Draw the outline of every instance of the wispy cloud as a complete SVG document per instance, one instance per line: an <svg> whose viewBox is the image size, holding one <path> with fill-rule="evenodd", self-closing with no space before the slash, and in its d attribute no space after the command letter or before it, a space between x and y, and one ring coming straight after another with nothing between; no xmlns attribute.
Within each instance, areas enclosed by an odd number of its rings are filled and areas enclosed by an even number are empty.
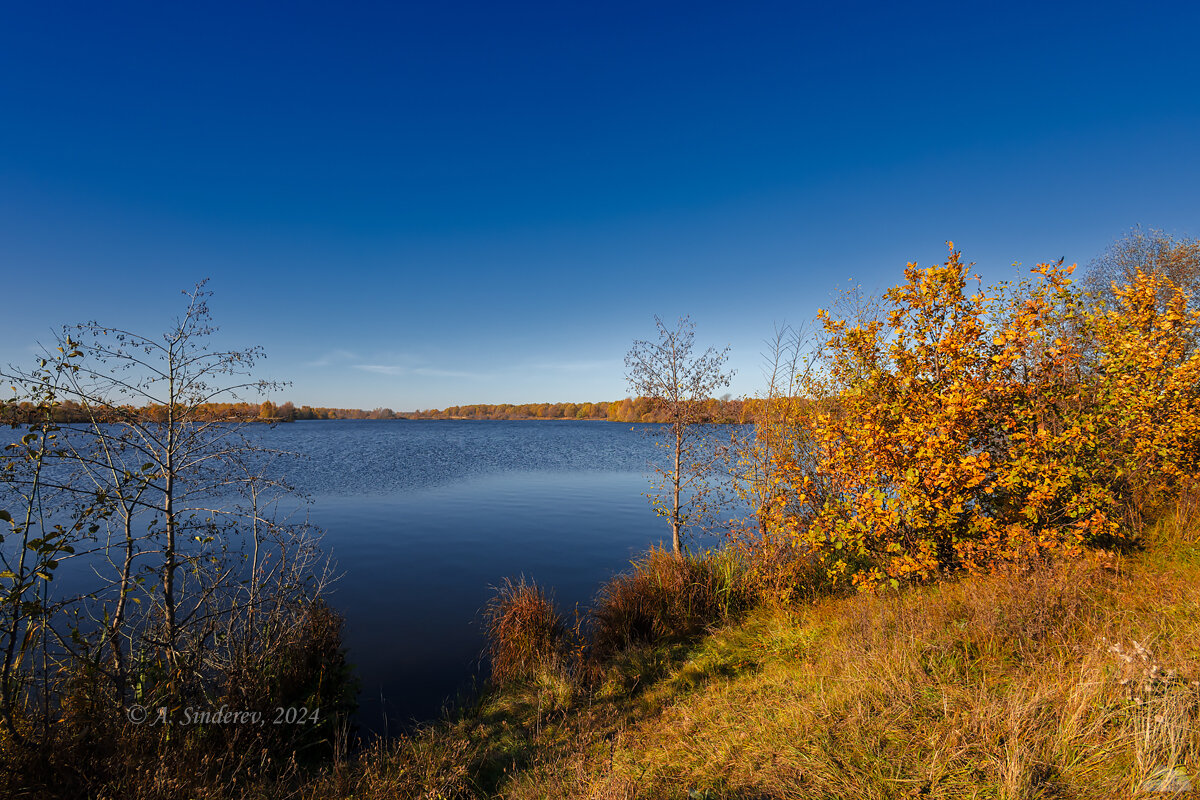
<svg viewBox="0 0 1200 800"><path fill-rule="evenodd" d="M353 364L351 367L358 370L385 375L401 375L408 371L407 367L396 365L374 364Z"/></svg>
<svg viewBox="0 0 1200 800"><path fill-rule="evenodd" d="M416 374L433 377L442 377L463 378L480 380L492 377L490 374L477 372L438 369L436 368L416 368L411 371Z"/></svg>
<svg viewBox="0 0 1200 800"><path fill-rule="evenodd" d="M553 362L542 362L529 365L530 369L545 371L556 371L579 372L604 370L622 366L622 361L614 359L590 360Z"/></svg>
<svg viewBox="0 0 1200 800"><path fill-rule="evenodd" d="M409 375L415 375L425 377L450 378L458 378L476 380L481 380L493 377L487 373L426 367L412 367L404 365L361 363L350 365L355 369L375 374L392 376Z"/></svg>
<svg viewBox="0 0 1200 800"><path fill-rule="evenodd" d="M331 350L304 365L310 368L340 367L377 375L390 376L406 376L481 381L528 374L532 372L573 374L609 371L622 366L619 359L546 360L523 363L498 364L486 371L451 366L431 366L428 362L436 360L405 352L377 352L368 354L340 348Z"/></svg>
<svg viewBox="0 0 1200 800"><path fill-rule="evenodd" d="M314 361L306 363L305 366L313 368L320 368L332 366L336 364L342 364L359 360L359 356L351 351L339 349L328 352Z"/></svg>

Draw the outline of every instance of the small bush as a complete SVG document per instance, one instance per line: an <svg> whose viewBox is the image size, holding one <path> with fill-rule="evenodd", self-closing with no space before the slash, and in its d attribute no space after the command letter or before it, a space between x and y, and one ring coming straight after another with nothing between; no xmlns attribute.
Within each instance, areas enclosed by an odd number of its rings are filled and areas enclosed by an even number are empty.
<svg viewBox="0 0 1200 800"><path fill-rule="evenodd" d="M516 584L509 578L501 585L485 611L485 629L489 642L487 652L491 665L491 681L498 686L518 681L536 679L543 669L556 665L561 660L567 641L567 626L555 608L551 597L535 583L526 583L523 576Z"/></svg>
<svg viewBox="0 0 1200 800"><path fill-rule="evenodd" d="M316 721L299 724L270 724L260 729L255 746L261 746L263 752L284 761L294 756L303 761L314 761L331 755L340 739L349 732L351 718L357 706L355 695L358 686L342 643L343 617L323 602L317 601L295 610L295 615L267 647L243 653L229 667L223 695L217 705L227 704L232 708L261 710L270 720L276 709L303 709L307 721L315 711ZM248 745L247 738L230 743L236 746ZM277 728L264 734L268 728Z"/></svg>
<svg viewBox="0 0 1200 800"><path fill-rule="evenodd" d="M743 580L746 592L759 602L772 607L781 608L836 592L838 588L828 574L819 551L794 537L755 529L742 529L731 532L731 543L744 568Z"/></svg>
<svg viewBox="0 0 1200 800"><path fill-rule="evenodd" d="M696 635L742 610L746 600L740 564L728 553L708 554L704 557L677 557L663 549L653 548L627 573L616 576L602 587L590 615L590 622L593 657L604 657L633 645L671 638L682 638Z"/></svg>
<svg viewBox="0 0 1200 800"><path fill-rule="evenodd" d="M298 766L325 763L339 753L354 707L354 681L342 643L342 618L322 602L305 603L281 609L270 631L258 630L252 641L237 640L230 647L237 657L206 674L212 695L189 694L178 700L140 699L144 706L126 707L95 668L83 661L58 676L55 713L44 737L17 742L0 728L0 777L26 798L92 797L103 800L199 800L243 796L229 788L293 779ZM261 713L262 725L189 722L192 713L221 711ZM303 724L277 710L306 708ZM145 716L139 719L131 713L144 707Z"/></svg>

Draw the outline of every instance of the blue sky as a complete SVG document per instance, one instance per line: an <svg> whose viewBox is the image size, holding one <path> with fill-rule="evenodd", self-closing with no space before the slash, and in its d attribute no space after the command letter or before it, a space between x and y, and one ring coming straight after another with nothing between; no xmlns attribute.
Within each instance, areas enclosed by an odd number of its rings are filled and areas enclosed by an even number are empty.
<svg viewBox="0 0 1200 800"><path fill-rule="evenodd" d="M0 19L0 363L25 363L55 325L93 318L141 331L159 330L180 308L180 291L207 277L224 342L266 348L262 374L294 384L277 398L318 405L414 409L474 402L585 401L625 396L622 359L632 340L653 335L653 316L692 315L703 344L732 345L736 395L759 390L762 343L777 323L808 321L848 279L878 290L900 279L905 261L940 261L951 238L990 280L1012 277L1020 264L1063 258L1083 265L1135 224L1200 236L1200 6L1193 3L704 3L683 3L92 3L5 3Z"/></svg>

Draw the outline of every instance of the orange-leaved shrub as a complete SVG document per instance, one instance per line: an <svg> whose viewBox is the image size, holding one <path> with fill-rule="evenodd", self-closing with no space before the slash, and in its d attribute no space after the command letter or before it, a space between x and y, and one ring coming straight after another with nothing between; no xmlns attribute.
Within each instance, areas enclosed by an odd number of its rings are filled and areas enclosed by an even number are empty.
<svg viewBox="0 0 1200 800"><path fill-rule="evenodd" d="M1119 546L1129 542L1147 515L1159 514L1196 471L1200 428L1200 315L1188 309L1188 296L1160 275L1138 273L1130 286L1114 287L1115 304L1107 307L1072 289L1071 266L1040 264L1029 281L967 291L974 276L952 247L945 263L923 269L909 263L905 283L885 293L880 313L840 319L822 310L820 348L799 379L797 397L777 398L802 417L785 446L776 445L760 478L770 486L757 492L760 536L820 559L829 577L865 589L929 579L953 571L983 572L1001 563L1030 563L1054 553L1071 554L1086 546Z"/></svg>

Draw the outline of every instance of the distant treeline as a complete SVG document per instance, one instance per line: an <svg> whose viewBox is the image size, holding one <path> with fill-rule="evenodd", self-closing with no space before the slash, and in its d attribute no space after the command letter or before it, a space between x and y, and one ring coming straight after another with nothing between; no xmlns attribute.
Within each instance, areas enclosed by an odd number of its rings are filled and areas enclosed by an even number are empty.
<svg viewBox="0 0 1200 800"><path fill-rule="evenodd" d="M190 407L190 418L199 421L219 421L242 422L250 421L289 422L298 419L389 418L395 416L380 416L378 412L340 409L312 409L306 406L299 411L289 402L277 406L269 401L259 403L208 403ZM168 407L164 405L130 406L100 406L86 407L72 400L65 400L52 404L49 411L55 423L112 422L134 419L162 423L168 420ZM0 424L27 424L41 421L48 410L29 402L0 402ZM390 410L385 410L387 415L391 415Z"/></svg>
<svg viewBox="0 0 1200 800"><path fill-rule="evenodd" d="M288 402L277 405L270 401L259 403L212 403L198 406L192 419L215 421L237 421L290 422L300 420L388 419L546 420L604 420L630 423L667 421L654 408L651 399L639 397L610 402L580 403L477 404L399 413L389 408L361 409L301 406ZM55 422L66 423L86 422L96 418L100 421L115 421L124 416L165 423L168 415L166 406L88 409L71 400L55 404L52 411ZM703 403L702 421L720 424L737 424L752 422L757 401L723 398L711 398ZM0 403L0 424L25 424L36 421L44 411L29 403Z"/></svg>
<svg viewBox="0 0 1200 800"><path fill-rule="evenodd" d="M190 416L197 421L264 422L290 422L302 419L396 419L406 417L389 409L361 410L303 406L298 410L291 401L277 405L270 401L259 403L209 403L196 406ZM102 422L136 418L156 422L167 422L169 409L162 405L87 408L74 401L66 400L54 404L50 410L55 423L80 423L94 420ZM28 402L0 402L0 424L26 424L39 421L47 410Z"/></svg>
<svg viewBox="0 0 1200 800"><path fill-rule="evenodd" d="M603 420L622 422L666 422L665 416L655 410L653 400L640 397L609 402L563 403L500 404L495 405L481 404L449 407L443 410L433 409L401 415L413 419L535 419L556 420L560 419ZM752 421L755 401L724 398L711 398L703 403L702 421L720 424L748 423Z"/></svg>
<svg viewBox="0 0 1200 800"><path fill-rule="evenodd" d="M55 423L112 422L135 419L163 423L168 421L168 407L163 405L131 406L84 406L72 400L64 400L55 403L48 409L29 402L0 402L0 424L26 424L42 421L48 410ZM210 403L196 406L191 418L203 421L248 421L259 420L270 421L278 411L272 403ZM284 417L274 417L275 421L282 421Z"/></svg>

